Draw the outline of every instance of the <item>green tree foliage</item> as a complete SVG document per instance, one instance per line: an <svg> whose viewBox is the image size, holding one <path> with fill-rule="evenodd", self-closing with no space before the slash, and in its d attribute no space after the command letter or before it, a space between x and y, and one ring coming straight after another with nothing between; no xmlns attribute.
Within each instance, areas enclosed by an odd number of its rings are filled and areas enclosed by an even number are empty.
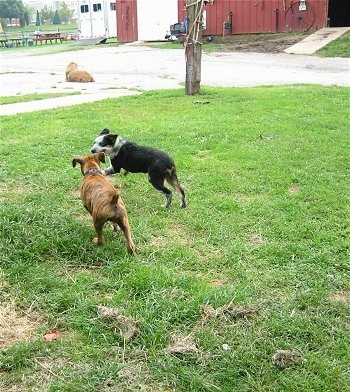
<svg viewBox="0 0 350 392"><path fill-rule="evenodd" d="M36 26L40 26L41 24L40 14L38 10L36 12Z"/></svg>
<svg viewBox="0 0 350 392"><path fill-rule="evenodd" d="M24 20L26 25L29 25L34 18L35 21L36 10L35 8L27 4L25 4L24 7Z"/></svg>
<svg viewBox="0 0 350 392"><path fill-rule="evenodd" d="M10 20L10 24L13 18L20 18L21 22L21 25L24 25L24 13L25 9L22 0L0 0L0 18L7 18Z"/></svg>
<svg viewBox="0 0 350 392"><path fill-rule="evenodd" d="M69 22L73 15L73 10L69 9L67 4L65 2L61 2L63 3L60 3L59 15L62 23L69 23Z"/></svg>
<svg viewBox="0 0 350 392"><path fill-rule="evenodd" d="M46 5L41 9L40 14L40 25L43 25L46 21L50 22L54 24L68 23L69 22L73 15L73 11L68 8L67 4L63 2L64 3L60 3L60 5L59 9L54 10Z"/></svg>
<svg viewBox="0 0 350 392"><path fill-rule="evenodd" d="M46 4L42 9L40 13L41 20L41 24L44 24L44 21L51 21L52 23L54 16L54 12L51 7L49 8Z"/></svg>
<svg viewBox="0 0 350 392"><path fill-rule="evenodd" d="M29 13L27 9L25 9L23 17L24 23L24 25L29 25L30 23L30 18Z"/></svg>
<svg viewBox="0 0 350 392"><path fill-rule="evenodd" d="M62 24L61 23L61 21L60 16L58 12L58 10L56 10L54 14L53 20L53 24L56 25Z"/></svg>

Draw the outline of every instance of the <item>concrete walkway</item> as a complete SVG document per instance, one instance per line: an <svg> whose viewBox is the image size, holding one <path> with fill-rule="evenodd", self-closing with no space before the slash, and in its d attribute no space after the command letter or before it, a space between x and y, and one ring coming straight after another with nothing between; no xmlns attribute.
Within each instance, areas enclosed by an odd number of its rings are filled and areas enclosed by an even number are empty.
<svg viewBox="0 0 350 392"><path fill-rule="evenodd" d="M283 51L290 54L300 54L307 55L314 54L318 50L326 45L330 42L336 39L345 33L350 30L350 27L338 27L334 28L325 28L321 29L310 35L301 41L288 48Z"/></svg>
<svg viewBox="0 0 350 392"><path fill-rule="evenodd" d="M7 115L12 115L20 113L24 113L37 111L57 108L60 107L78 105L91 102L96 102L102 100L121 97L124 96L140 94L140 92L125 89L121 89L116 92L104 93L101 92L97 93L88 94L70 95L60 97L38 100L8 104L0 106L0 116Z"/></svg>

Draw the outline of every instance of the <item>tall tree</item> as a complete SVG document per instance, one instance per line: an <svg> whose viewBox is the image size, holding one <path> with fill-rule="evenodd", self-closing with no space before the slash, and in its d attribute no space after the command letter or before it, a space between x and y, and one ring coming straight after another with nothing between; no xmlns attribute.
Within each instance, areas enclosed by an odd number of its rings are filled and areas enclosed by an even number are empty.
<svg viewBox="0 0 350 392"><path fill-rule="evenodd" d="M40 15L38 9L36 12L36 26L40 26L41 24Z"/></svg>
<svg viewBox="0 0 350 392"><path fill-rule="evenodd" d="M186 65L186 70L185 93L188 95L194 95L198 93L200 89L201 75L202 42L202 17L204 5L208 2L204 0L187 0L186 3L187 15L188 29L185 41Z"/></svg>
<svg viewBox="0 0 350 392"><path fill-rule="evenodd" d="M43 25L44 21L48 21L52 22L53 20L54 15L54 11L46 5L42 8L41 13L41 22Z"/></svg>
<svg viewBox="0 0 350 392"><path fill-rule="evenodd" d="M69 23L69 22L73 15L73 10L69 9L68 5L64 2L60 2L60 6L59 11L60 18L62 23Z"/></svg>
<svg viewBox="0 0 350 392"><path fill-rule="evenodd" d="M60 25L61 23L60 15L59 14L57 9L54 14L53 20L53 24L56 25Z"/></svg>
<svg viewBox="0 0 350 392"><path fill-rule="evenodd" d="M24 21L24 25L28 25L27 26L30 24L30 20L29 13L27 9L25 9L23 17Z"/></svg>
<svg viewBox="0 0 350 392"><path fill-rule="evenodd" d="M22 0L1 0L0 3L0 18L8 18L10 21L10 25L13 18L19 18L24 21L24 6Z"/></svg>
<svg viewBox="0 0 350 392"><path fill-rule="evenodd" d="M25 24L28 25L29 25L33 18L36 12L35 8L27 4L25 4L24 7L24 16Z"/></svg>

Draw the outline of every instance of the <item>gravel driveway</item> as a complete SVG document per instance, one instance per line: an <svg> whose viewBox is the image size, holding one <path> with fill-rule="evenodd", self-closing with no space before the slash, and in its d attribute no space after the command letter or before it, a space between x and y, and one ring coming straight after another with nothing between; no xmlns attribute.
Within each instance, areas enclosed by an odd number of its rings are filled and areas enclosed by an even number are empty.
<svg viewBox="0 0 350 392"><path fill-rule="evenodd" d="M0 53L1 64L0 83L2 96L35 93L66 92L81 91L81 95L27 103L2 105L0 114L4 115L99 100L104 98L132 94L147 90L177 88L184 88L185 74L185 57L183 49L158 49L140 45L121 45L116 47L100 46L84 50L38 55L37 47L26 51L5 50ZM350 60L346 58L321 58L310 56L286 54L224 52L226 53L202 53L202 86L242 87L247 86L272 85L306 83L327 85L350 86L350 78L349 74ZM71 61L76 62L80 67L88 70L94 75L96 82L83 84L65 82L65 67Z"/></svg>

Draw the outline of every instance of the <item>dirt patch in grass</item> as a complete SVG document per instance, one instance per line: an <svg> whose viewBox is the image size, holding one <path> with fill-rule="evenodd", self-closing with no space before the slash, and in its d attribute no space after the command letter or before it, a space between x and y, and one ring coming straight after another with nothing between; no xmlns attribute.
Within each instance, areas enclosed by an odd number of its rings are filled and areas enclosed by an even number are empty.
<svg viewBox="0 0 350 392"><path fill-rule="evenodd" d="M295 32L297 33L280 33L258 34L233 35L229 36L203 36L203 52L249 52L272 53L281 53L287 48L302 40L311 33ZM159 46L165 43L153 42L146 42L146 46ZM176 48L183 46L183 42L176 41L171 44Z"/></svg>
<svg viewBox="0 0 350 392"><path fill-rule="evenodd" d="M330 297L330 301L337 304L346 305L350 303L350 291L343 290L335 293Z"/></svg>
<svg viewBox="0 0 350 392"><path fill-rule="evenodd" d="M112 308L104 306L98 306L97 309L98 317L108 322L111 328L119 331L122 338L128 340L132 338L139 333L138 325L140 324L140 321L132 318L133 317L124 316L118 308Z"/></svg>
<svg viewBox="0 0 350 392"><path fill-rule="evenodd" d="M234 319L238 319L242 318L246 319L250 315L256 311L252 307L247 305L245 306L236 306L231 303L220 307L216 309L210 305L206 304L202 306L201 311L203 317L205 321L222 316L222 315L227 318Z"/></svg>
<svg viewBox="0 0 350 392"><path fill-rule="evenodd" d="M253 234L250 238L250 242L255 245L260 245L264 243L265 241L262 235L258 234Z"/></svg>
<svg viewBox="0 0 350 392"><path fill-rule="evenodd" d="M205 48L209 48L210 45L217 46L218 51L227 52L235 51L244 52L278 53L279 53L303 39L310 34L306 33L278 33L274 34L256 34L240 35L224 36L226 37L215 36L211 42L207 41L208 37L204 37L204 42Z"/></svg>
<svg viewBox="0 0 350 392"><path fill-rule="evenodd" d="M281 350L277 350L277 351L272 358L272 362L276 367L280 369L284 369L294 365L303 364L304 364L308 361L297 352L295 351Z"/></svg>
<svg viewBox="0 0 350 392"><path fill-rule="evenodd" d="M201 354L201 351L196 345L191 335L185 336L181 334L176 334L171 338L172 342L171 343L165 350L166 353L176 355L197 355Z"/></svg>
<svg viewBox="0 0 350 392"><path fill-rule="evenodd" d="M2 303L0 306L0 349L5 349L18 342L25 342L30 340L33 336L34 332L37 328L39 324L38 318L33 318L26 314L19 313L15 308L14 303Z"/></svg>
<svg viewBox="0 0 350 392"><path fill-rule="evenodd" d="M296 184L292 184L288 189L288 192L291 194L295 194L293 195L299 194L299 188Z"/></svg>

